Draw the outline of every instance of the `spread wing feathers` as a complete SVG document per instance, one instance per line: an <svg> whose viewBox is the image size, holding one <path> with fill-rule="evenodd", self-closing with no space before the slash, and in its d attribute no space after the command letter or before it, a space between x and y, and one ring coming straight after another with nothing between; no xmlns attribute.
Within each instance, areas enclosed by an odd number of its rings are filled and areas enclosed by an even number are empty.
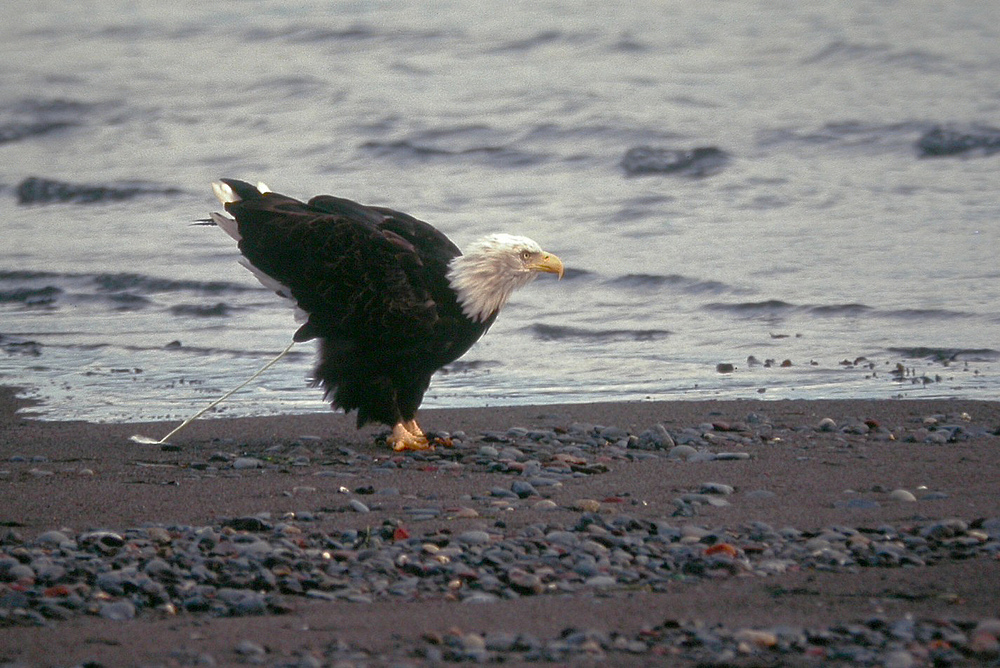
<svg viewBox="0 0 1000 668"><path fill-rule="evenodd" d="M233 197L220 198L236 220L214 221L236 240L247 264L261 282L283 296L292 297L307 319L294 338L301 341L317 337L368 342L374 345L405 347L416 345L435 327L441 306L453 307L455 298L446 281L447 263L461 252L446 237L431 226L407 215L330 196L319 196L306 203L272 192L263 192L246 182L224 179Z"/></svg>

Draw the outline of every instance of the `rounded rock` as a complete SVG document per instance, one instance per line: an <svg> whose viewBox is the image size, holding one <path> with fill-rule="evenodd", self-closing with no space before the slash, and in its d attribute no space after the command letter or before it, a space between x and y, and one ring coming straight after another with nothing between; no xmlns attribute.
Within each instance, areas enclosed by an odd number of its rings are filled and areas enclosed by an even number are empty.
<svg viewBox="0 0 1000 668"><path fill-rule="evenodd" d="M521 480L515 480L511 486L511 490L517 497L522 499L534 496L540 496L536 488L531 483Z"/></svg>
<svg viewBox="0 0 1000 668"><path fill-rule="evenodd" d="M772 647L776 645L778 641L777 636L772 632L763 630L747 629L743 629L734 634L734 639L738 642L744 642L759 647Z"/></svg>
<svg viewBox="0 0 1000 668"><path fill-rule="evenodd" d="M349 506L354 512L361 513L367 513L371 511L368 506L362 502L356 499L351 499L349 502Z"/></svg>
<svg viewBox="0 0 1000 668"><path fill-rule="evenodd" d="M545 588L540 577L536 574L530 573L518 568L513 568L507 575L508 582L515 591L521 594L526 594L530 595L543 593Z"/></svg>
<svg viewBox="0 0 1000 668"><path fill-rule="evenodd" d="M479 456L486 457L492 459L498 457L499 451L494 446L484 445L479 447L477 453Z"/></svg>
<svg viewBox="0 0 1000 668"><path fill-rule="evenodd" d="M933 523L925 527L920 532L921 537L939 539L950 538L965 533L968 529L968 525L962 520L955 518L951 518Z"/></svg>
<svg viewBox="0 0 1000 668"><path fill-rule="evenodd" d="M984 618L978 622L975 628L975 631L989 633L999 638L1000 638L1000 619L996 618Z"/></svg>
<svg viewBox="0 0 1000 668"><path fill-rule="evenodd" d="M480 516L479 512L472 508L463 506L455 509L451 514L452 517L469 519L476 518Z"/></svg>
<svg viewBox="0 0 1000 668"><path fill-rule="evenodd" d="M115 621L126 621L134 618L136 613L134 605L129 600L119 600L101 604L99 615L103 618Z"/></svg>
<svg viewBox="0 0 1000 668"><path fill-rule="evenodd" d="M593 513L598 512L601 508L601 504L599 501L592 499L579 499L574 501L571 507L574 510Z"/></svg>
<svg viewBox="0 0 1000 668"><path fill-rule="evenodd" d="M886 668L910 668L916 665L916 659L907 650L898 650L887 653L883 665Z"/></svg>
<svg viewBox="0 0 1000 668"><path fill-rule="evenodd" d="M677 445L671 448L668 453L668 457L672 459L681 459L688 460L697 453L696 449L689 445L683 444L681 445Z"/></svg>
<svg viewBox="0 0 1000 668"><path fill-rule="evenodd" d="M720 483L708 482L701 484L699 491L702 494L727 495L733 494L735 490L732 486Z"/></svg>
<svg viewBox="0 0 1000 668"><path fill-rule="evenodd" d="M890 492L889 497L894 500L904 502L916 502L917 500L915 496L909 491L900 488Z"/></svg>
<svg viewBox="0 0 1000 668"><path fill-rule="evenodd" d="M249 640L243 640L238 643L234 649L234 652L245 657L261 657L265 655L267 650L261 645Z"/></svg>
<svg viewBox="0 0 1000 668"><path fill-rule="evenodd" d="M456 538L457 541L463 544L470 545L479 545L488 544L491 540L490 534L485 531L475 530L471 530L460 533Z"/></svg>
<svg viewBox="0 0 1000 668"><path fill-rule="evenodd" d="M609 426L601 429L599 433L599 436L610 442L616 442L628 437L628 432L618 427L613 426Z"/></svg>
<svg viewBox="0 0 1000 668"><path fill-rule="evenodd" d="M35 571L28 565L17 563L15 563L6 568L3 574L5 580L13 582L16 581L29 581L35 579Z"/></svg>
<svg viewBox="0 0 1000 668"><path fill-rule="evenodd" d="M588 586L598 588L606 588L614 586L618 583L613 576L605 575L596 575L587 579L585 583Z"/></svg>
<svg viewBox="0 0 1000 668"><path fill-rule="evenodd" d="M74 541L68 537L63 532L53 530L42 533L35 541L41 544L48 545L61 546L74 543Z"/></svg>
<svg viewBox="0 0 1000 668"><path fill-rule="evenodd" d="M820 420L815 428L819 431L825 432L829 432L836 431L837 427L836 422L831 418L827 417Z"/></svg>

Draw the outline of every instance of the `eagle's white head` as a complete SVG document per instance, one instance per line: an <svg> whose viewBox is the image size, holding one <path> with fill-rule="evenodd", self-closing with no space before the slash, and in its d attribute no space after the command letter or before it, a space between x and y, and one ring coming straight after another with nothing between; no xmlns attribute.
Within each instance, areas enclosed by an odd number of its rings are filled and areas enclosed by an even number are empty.
<svg viewBox="0 0 1000 668"><path fill-rule="evenodd" d="M504 305L513 291L531 282L540 272L555 273L561 278L564 271L563 264L557 256L546 252L534 241L526 237L503 234L493 234L478 240L469 246L464 255L458 256L451 261L447 275L451 288L455 290L465 316L479 322L484 322Z"/></svg>

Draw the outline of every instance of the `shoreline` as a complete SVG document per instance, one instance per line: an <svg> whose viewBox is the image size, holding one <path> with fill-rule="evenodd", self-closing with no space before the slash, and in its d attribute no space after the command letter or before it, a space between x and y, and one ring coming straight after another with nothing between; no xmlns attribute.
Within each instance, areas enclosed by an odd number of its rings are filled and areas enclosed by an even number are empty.
<svg viewBox="0 0 1000 668"><path fill-rule="evenodd" d="M0 552L35 570L27 580L0 578L0 659L35 664L175 662L208 657L219 664L261 661L269 665L309 654L326 663L425 665L440 660L502 660L514 666L550 655L563 662L602 657L615 665L653 665L667 656L679 666L707 661L808 663L841 641L787 643L780 634L808 628L836 635L847 624L869 624L870 652L920 666L937 649L921 635L935 618L965 635L950 646L961 662L990 658L990 620L1000 616L998 579L1000 403L969 400L755 400L578 404L422 410L424 428L456 435L456 446L425 454L395 454L343 414L210 419L193 423L168 447L132 444L134 432L159 438L177 423L103 424L37 421L17 414L13 389L0 387ZM296 584L283 583L284 570L271 568L278 581L235 590L258 597L260 608L228 600L232 588L215 582L202 610L179 585L195 577L181 569L186 551L198 556L197 531L215 535L218 573L230 577L240 540L267 551L298 544L299 572L321 569ZM109 593L82 574L46 581L38 559L78 559L144 571L155 554L171 565L171 576L152 580L166 598ZM909 618L923 630L908 642L897 642L889 629ZM589 633L577 648L563 646L568 628ZM326 544L339 555L330 562L308 556ZM940 540L936 533L954 519L965 527ZM113 545L98 546L93 530L111 532ZM65 586L83 602L75 609L56 587ZM708 633L719 642L690 646L697 633ZM54 531L67 538L57 546L38 541ZM395 565L388 571L371 570L382 557Z"/></svg>

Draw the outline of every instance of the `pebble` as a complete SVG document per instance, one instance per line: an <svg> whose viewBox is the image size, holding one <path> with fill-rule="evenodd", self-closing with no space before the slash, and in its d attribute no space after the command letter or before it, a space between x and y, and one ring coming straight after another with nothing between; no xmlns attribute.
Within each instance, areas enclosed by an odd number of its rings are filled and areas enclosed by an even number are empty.
<svg viewBox="0 0 1000 668"><path fill-rule="evenodd" d="M890 492L889 497L894 500L904 502L916 502L917 500L915 496L910 492L904 489L897 489Z"/></svg>
<svg viewBox="0 0 1000 668"><path fill-rule="evenodd" d="M589 587L602 588L615 587L618 583L614 577L607 575L597 575L592 577L591 577L585 581L585 585Z"/></svg>
<svg viewBox="0 0 1000 668"><path fill-rule="evenodd" d="M360 501L356 499L351 499L348 504L351 509L355 512L360 513L369 513L370 509L367 505Z"/></svg>
<svg viewBox="0 0 1000 668"><path fill-rule="evenodd" d="M649 450L669 450L675 447L675 442L663 424L656 424L651 428L641 433L635 443L632 447Z"/></svg>
<svg viewBox="0 0 1000 668"><path fill-rule="evenodd" d="M174 610L187 615L226 616L271 614L293 610L297 598L340 601L451 600L484 604L519 597L663 590L707 578L777 578L791 571L856 573L859 569L925 565L951 559L991 558L1000 553L1000 517L923 520L915 516L890 526L852 525L849 512L833 527L774 527L758 522L739 527L702 526L697 519L669 517L670 505L654 520L628 515L635 502L624 491L604 499L568 497L571 512L552 512L536 524L508 528L490 503L555 511L568 500L557 496L583 477L605 473L618 462L661 457L677 468L702 461L708 480L679 497L677 507L695 515L708 504L727 504L729 499L781 497L768 489L742 493L722 482L751 455L742 448L780 438L791 428L773 426L763 414L737 421L709 421L683 430L656 425L638 433L608 425L575 424L561 429L514 429L487 435L463 434L453 449L387 458L341 447L329 453L351 466L392 476L396 469L504 473L511 482L462 498L463 506L442 506L439 497L410 498L395 488L358 487L353 493L391 505L406 501L398 517L373 521L368 528L350 529L315 523L337 508L229 518L204 526L164 525L83 532L62 528L43 532L35 539L0 540L0 584L0 592L0 624L55 624L85 613L123 620ZM932 620L901 617L807 629L793 626L734 629L692 621L669 620L635 634L574 628L557 634L440 634L436 642L399 643L399 664L418 656L440 656L442 661L525 663L600 660L611 666L638 655L651 664L674 655L707 665L741 663L858 663L899 666L928 664L926 638L946 638L952 655L934 655L936 664L966 656L995 659L1000 651L1000 620L948 621L946 610ZM245 459L249 468L289 467L307 457L312 467L328 456L304 451L300 445L272 447L265 459L219 453L216 471L196 470L195 475L214 474ZM803 437L830 446L877 441L879 426L847 418L829 432L806 424ZM950 441L984 434L965 422L944 415L936 421L892 431L900 438L937 435ZM362 648L333 643L322 650L320 663L369 664ZM878 507L878 502L855 495L836 502L845 509ZM879 499L914 502L906 489L878 488ZM343 509L371 513L370 505L350 497ZM447 522L462 518L452 533Z"/></svg>
<svg viewBox="0 0 1000 668"><path fill-rule="evenodd" d="M701 484L699 491L702 494L727 495L733 494L735 490L732 486L720 483L708 482Z"/></svg>
<svg viewBox="0 0 1000 668"><path fill-rule="evenodd" d="M778 638L774 633L765 630L745 629L741 629L734 634L733 639L739 643L747 643L759 647L774 647L778 642Z"/></svg>
<svg viewBox="0 0 1000 668"><path fill-rule="evenodd" d="M234 647L233 651L237 654L244 657L263 657L267 652L264 646L249 640L242 640Z"/></svg>
<svg viewBox="0 0 1000 668"><path fill-rule="evenodd" d="M262 468L263 464L262 460L251 457L237 457L232 463L232 468L239 470Z"/></svg>
<svg viewBox="0 0 1000 668"><path fill-rule="evenodd" d="M816 427L817 430L823 432L831 432L836 431L837 427L837 423L831 418L827 417L819 421Z"/></svg>
<svg viewBox="0 0 1000 668"><path fill-rule="evenodd" d="M852 573L865 568L922 564L943 559L962 559L1000 554L1000 517L971 522L958 518L880 526L876 535L843 524L807 531L755 522L743 527L722 529L689 521L644 520L624 514L585 512L511 530L470 529L453 535L435 528L398 534L394 523L370 530L301 531L288 519L273 524L266 515L235 518L210 526L175 525L73 534L69 530L47 532L22 544L0 544L0 582L22 581L25 591L7 592L0 607L0 624L55 624L91 610L110 620L127 620L170 607L189 615L232 616L259 615L291 610L291 598L370 603L376 600L455 598L466 603L493 603L507 598L583 592L610 596L618 590L671 588L681 579L744 577L775 578L790 570ZM926 620L904 617L808 629L794 626L729 629L719 625L670 620L632 635L576 628L552 636L532 635L445 633L423 648L400 643L401 658L433 655L432 648L448 661L525 663L541 661L571 663L596 657L613 666L634 655L673 656L708 665L733 664L740 656L771 657L763 663L862 663L874 665L923 665L913 647L927 648L928 639L945 638L954 654L993 660L1000 650L1000 619L955 623L939 616ZM365 658L364 649L338 644L323 651L320 663L357 662ZM259 649L238 643L236 653L251 662L264 657ZM701 494L720 502L724 494Z"/></svg>
<svg viewBox="0 0 1000 668"><path fill-rule="evenodd" d="M685 444L686 445L678 445L671 448L669 452L669 457L673 459L679 459L690 460L691 457L697 454L697 450L693 447Z"/></svg>
<svg viewBox="0 0 1000 668"><path fill-rule="evenodd" d="M571 508L578 511L593 513L600 511L601 507L601 502L593 499L577 499L572 503Z"/></svg>
<svg viewBox="0 0 1000 668"><path fill-rule="evenodd" d="M59 531L52 530L42 533L37 539L37 543L44 545L61 546L65 544L71 544L75 542L63 533Z"/></svg>
<svg viewBox="0 0 1000 668"><path fill-rule="evenodd" d="M907 651L901 649L888 652L882 665L886 668L910 668L917 665L916 659Z"/></svg>
<svg viewBox="0 0 1000 668"><path fill-rule="evenodd" d="M517 497L522 499L534 496L540 496L540 495L536 488L530 482L519 480L515 480L511 486L511 490Z"/></svg>
<svg viewBox="0 0 1000 668"><path fill-rule="evenodd" d="M134 605L126 599L105 603L100 606L99 613L101 617L114 621L126 621L134 618L136 613Z"/></svg>
<svg viewBox="0 0 1000 668"><path fill-rule="evenodd" d="M462 506L457 508L451 512L451 516L458 518L476 518L480 516L479 512L472 508Z"/></svg>
<svg viewBox="0 0 1000 668"><path fill-rule="evenodd" d="M491 539L490 534L484 531L474 530L461 532L455 539L459 542L468 545L481 545L489 543Z"/></svg>

